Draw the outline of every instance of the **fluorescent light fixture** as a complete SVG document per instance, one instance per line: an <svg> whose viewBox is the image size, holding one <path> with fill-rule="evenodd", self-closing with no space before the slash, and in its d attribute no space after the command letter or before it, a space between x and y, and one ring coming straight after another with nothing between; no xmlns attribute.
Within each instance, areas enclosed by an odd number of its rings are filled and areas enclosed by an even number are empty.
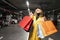
<svg viewBox="0 0 60 40"><path fill-rule="evenodd" d="M28 10L29 11L30 11L29 7Z"/></svg>
<svg viewBox="0 0 60 40"><path fill-rule="evenodd" d="M28 11L30 14L30 9L28 7Z"/></svg>
<svg viewBox="0 0 60 40"><path fill-rule="evenodd" d="M29 3L30 2L26 1L26 4L29 8Z"/></svg>

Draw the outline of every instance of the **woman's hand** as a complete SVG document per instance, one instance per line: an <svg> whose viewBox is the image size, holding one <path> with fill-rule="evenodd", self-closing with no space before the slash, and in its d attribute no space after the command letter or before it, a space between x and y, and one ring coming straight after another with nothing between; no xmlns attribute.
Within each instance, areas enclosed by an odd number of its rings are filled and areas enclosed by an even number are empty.
<svg viewBox="0 0 60 40"><path fill-rule="evenodd" d="M42 16L42 21L46 21L47 20L45 16L43 18Z"/></svg>
<svg viewBox="0 0 60 40"><path fill-rule="evenodd" d="M33 13L31 12L30 11L29 15L33 20Z"/></svg>
<svg viewBox="0 0 60 40"><path fill-rule="evenodd" d="M31 12L30 11L29 16L33 16L33 13Z"/></svg>

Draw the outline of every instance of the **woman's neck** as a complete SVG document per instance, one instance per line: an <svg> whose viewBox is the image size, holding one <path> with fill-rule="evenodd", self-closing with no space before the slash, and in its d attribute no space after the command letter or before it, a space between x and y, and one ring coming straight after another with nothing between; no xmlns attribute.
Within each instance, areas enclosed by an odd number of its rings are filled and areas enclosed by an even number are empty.
<svg viewBox="0 0 60 40"><path fill-rule="evenodd" d="M36 16L36 19L38 19L40 15L40 14L39 12Z"/></svg>

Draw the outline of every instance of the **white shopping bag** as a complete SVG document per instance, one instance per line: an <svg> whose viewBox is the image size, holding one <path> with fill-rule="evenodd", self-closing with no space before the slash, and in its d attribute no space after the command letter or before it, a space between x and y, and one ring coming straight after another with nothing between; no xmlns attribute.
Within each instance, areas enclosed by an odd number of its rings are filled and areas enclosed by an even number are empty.
<svg viewBox="0 0 60 40"><path fill-rule="evenodd" d="M38 24L37 27L38 28L37 32L37 36L40 38L44 38L44 37L40 24Z"/></svg>

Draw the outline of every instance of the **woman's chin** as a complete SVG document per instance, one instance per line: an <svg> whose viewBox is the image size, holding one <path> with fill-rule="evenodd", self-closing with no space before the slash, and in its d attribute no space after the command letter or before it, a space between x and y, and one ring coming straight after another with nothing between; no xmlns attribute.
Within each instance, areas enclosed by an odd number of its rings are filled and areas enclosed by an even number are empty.
<svg viewBox="0 0 60 40"><path fill-rule="evenodd" d="M40 12L37 12L38 15Z"/></svg>

